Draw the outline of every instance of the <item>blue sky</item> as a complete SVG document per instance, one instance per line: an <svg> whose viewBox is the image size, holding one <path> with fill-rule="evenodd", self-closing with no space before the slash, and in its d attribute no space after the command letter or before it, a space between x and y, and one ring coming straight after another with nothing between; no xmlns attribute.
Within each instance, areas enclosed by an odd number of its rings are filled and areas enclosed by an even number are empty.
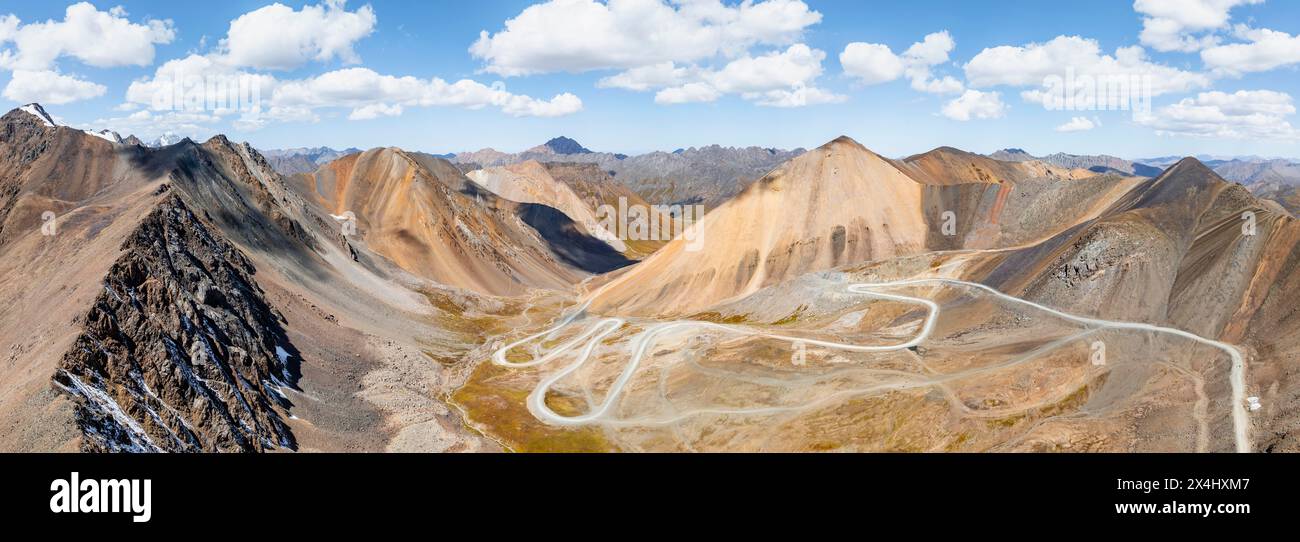
<svg viewBox="0 0 1300 542"><path fill-rule="evenodd" d="M698 33L655 40L636 13L654 0L625 0L587 7L588 0L564 0L555 4L526 1L286 3L274 20L266 2L199 3L167 1L92 2L76 15L115 25L98 37L34 27L73 16L66 3L0 1L0 14L13 14L0 25L0 83L10 107L36 99L65 124L152 136L167 130L202 138L220 132L264 148L327 145L335 148L389 146L434 152L453 152L490 147L515 152L559 135L573 137L591 149L631 153L712 144L811 148L844 133L882 154L900 156L947 145L978 152L1018 146L1034 153L1104 153L1130 157L1198 154L1300 157L1292 96L1300 95L1300 1L1190 0L1198 9L1169 10L1161 0L1056 3L1037 1L930 1L890 2L789 0L703 5L722 15L706 20L685 15L692 6L664 5L656 12ZM266 82L262 103L283 110L248 123L229 111L180 118L127 95L133 83L157 81L166 62L185 59L214 73L255 76ZM1152 98L1153 116L1139 121L1128 111L1051 111L1021 95L1041 87L1042 75L1072 68L1112 73L1118 47L1142 57L1120 70L1127 74L1154 74L1159 93ZM677 75L636 90L611 86L606 79L633 69L669 62ZM411 77L389 94L359 97L358 68L393 88L398 77ZM352 30L340 31L302 15L310 10L344 17ZM877 54L845 64L840 57L853 42ZM912 82L942 82L951 78L941 93L916 90ZM433 77L449 85L466 78L471 86L456 94L432 83ZM914 43L933 44L926 59L905 53ZM257 32L288 35L287 42L269 45ZM551 15L550 24L530 24L524 12ZM251 23L237 35L231 24L242 15ZM747 8L751 24L727 23ZM484 30L490 46L471 52ZM584 19L582 14L616 13L611 19ZM284 43L295 43L302 54L284 54ZM597 25L613 20L617 26L607 35ZM1147 25L1167 30L1161 35L1143 33ZM760 12L764 4L784 10L776 14ZM783 99L807 90L805 99Z"/></svg>

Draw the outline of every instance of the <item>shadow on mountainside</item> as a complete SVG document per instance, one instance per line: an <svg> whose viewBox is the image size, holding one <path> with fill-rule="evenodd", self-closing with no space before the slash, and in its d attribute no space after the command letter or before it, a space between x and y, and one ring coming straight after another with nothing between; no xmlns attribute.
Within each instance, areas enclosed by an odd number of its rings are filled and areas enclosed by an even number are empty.
<svg viewBox="0 0 1300 542"><path fill-rule="evenodd" d="M606 243L586 234L567 216L555 209L541 204L520 203L518 213L519 218L538 232L550 250L566 263L587 272L600 274L615 270L634 263Z"/></svg>

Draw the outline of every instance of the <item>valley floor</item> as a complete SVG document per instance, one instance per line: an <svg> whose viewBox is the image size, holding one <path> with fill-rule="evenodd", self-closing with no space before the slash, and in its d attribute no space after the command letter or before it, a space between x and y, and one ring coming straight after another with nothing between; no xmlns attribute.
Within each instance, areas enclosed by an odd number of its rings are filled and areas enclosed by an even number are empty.
<svg viewBox="0 0 1300 542"><path fill-rule="evenodd" d="M775 320L738 312L725 316L713 313L680 320L590 317L585 310L597 291L550 326L499 346L452 399L476 406L495 401L510 403L511 417L470 407L467 414L485 433L503 433L508 446L530 450L532 434L516 430L523 425L574 440L565 446L634 450L739 450L762 451L835 450L924 451L949 450L1250 451L1244 357L1238 347L1168 327L1074 315L1012 296L978 283L941 276L855 283L858 278L836 273L834 279L796 289L802 302L787 316ZM1206 386L1228 390L1232 400L1212 402ZM951 257L932 276L964 263L960 257ZM530 321L520 330L540 327Z"/></svg>

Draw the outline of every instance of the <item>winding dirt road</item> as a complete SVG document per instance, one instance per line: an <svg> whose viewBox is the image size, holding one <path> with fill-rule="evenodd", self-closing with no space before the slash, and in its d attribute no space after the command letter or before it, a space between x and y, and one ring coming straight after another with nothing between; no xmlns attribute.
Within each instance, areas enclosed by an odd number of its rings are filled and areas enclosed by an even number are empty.
<svg viewBox="0 0 1300 542"><path fill-rule="evenodd" d="M943 285L978 289L1004 301L1029 307L1091 328L1066 339L1071 341L1104 329L1129 329L1174 335L1222 350L1231 358L1232 415L1237 452L1250 452L1249 423L1245 398L1245 358L1235 346L1178 329L1142 323L1106 320L1075 315L1006 294L983 284L948 278L921 278L888 282L855 284L848 287L848 291L877 299L897 301L926 307L927 313L916 335L906 342L887 345L856 345L775 334L743 326L686 320L659 323L645 329L633 341L629 360L599 405L582 415L562 416L546 405L545 398L554 384L582 367L605 338L628 323L622 318L604 318L596 321L580 334L541 356L524 362L510 362L506 356L511 350L557 332L573 324L584 312L598 292L553 327L506 345L494 352L492 359L495 364L508 367L532 367L548 363L583 344L573 363L543 379L527 398L527 406L538 419L557 425L573 426L599 422L623 425L657 425L674 423L684 418L701 414L769 414L807 409L847 396L886 390L931 386L967 376L970 371L937 377L887 383L861 389L843 390L823 397L811 404L794 407L767 407L744 409L701 409L682 413L667 420L642 420L620 421L604 419L620 398L624 388L636 372L657 337L668 332L692 328L767 338L856 352L885 352L901 350L918 345L930 337L941 308L929 299L877 291L888 288ZM998 365L998 368L1023 363L1045 353L1046 349L1036 349L1026 355Z"/></svg>

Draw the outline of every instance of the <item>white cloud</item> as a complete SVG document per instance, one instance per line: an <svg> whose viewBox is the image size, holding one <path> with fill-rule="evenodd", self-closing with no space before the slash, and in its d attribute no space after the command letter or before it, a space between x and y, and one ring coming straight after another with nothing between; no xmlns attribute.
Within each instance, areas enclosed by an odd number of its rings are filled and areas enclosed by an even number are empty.
<svg viewBox="0 0 1300 542"><path fill-rule="evenodd" d="M87 128L100 129L107 128L123 134L134 134L143 139L152 139L165 134L180 134L197 139L198 135L209 130L207 126L219 122L221 118L205 113L169 112L156 113L148 110L140 110L124 117L104 118L98 119Z"/></svg>
<svg viewBox="0 0 1300 542"><path fill-rule="evenodd" d="M726 95L737 95L758 105L795 106L840 101L844 98L814 86L826 54L797 41L806 27L821 21L821 16L800 0L750 0L728 5L716 0L613 0L606 2L590 0L553 0L529 6L505 24L505 28L493 35L485 31L470 49L472 55L484 61L486 71L512 77L540 73L621 70L598 81L596 86L641 92L654 91L656 104L712 102ZM761 53L750 49L774 47Z"/></svg>
<svg viewBox="0 0 1300 542"><path fill-rule="evenodd" d="M893 53L887 45L855 42L847 45L839 57L844 72L864 84L871 85L893 81L902 76L905 68L902 59Z"/></svg>
<svg viewBox="0 0 1300 542"><path fill-rule="evenodd" d="M917 91L940 94L959 94L965 89L964 83L951 76L935 77L932 72L934 67L949 62L949 55L956 45L948 30L927 34L922 41L914 43L900 55L895 55L887 45L858 42L850 43L840 55L841 64L846 74L867 85L889 82L905 75L911 82L911 87Z"/></svg>
<svg viewBox="0 0 1300 542"><path fill-rule="evenodd" d="M814 87L809 87L802 84L797 84L791 89L776 89L764 92L758 95L749 97L758 105L773 107L789 108L823 104L840 103L846 101L847 97Z"/></svg>
<svg viewBox="0 0 1300 542"><path fill-rule="evenodd" d="M948 76L936 79L930 74L933 67L947 63L949 59L949 54L955 47L955 43L947 30L928 34L923 40L910 46L902 55L904 61L907 66L906 74L911 81L912 89L923 92L945 94L961 93L965 86L955 78Z"/></svg>
<svg viewBox="0 0 1300 542"><path fill-rule="evenodd" d="M1242 139L1300 139L1300 133L1285 119L1296 112L1292 97L1285 93L1266 90L1240 91L1230 94L1217 91L1200 93L1194 98L1186 98L1174 104L1156 109L1152 114L1137 119L1138 123L1155 129L1157 134L1211 138Z"/></svg>
<svg viewBox="0 0 1300 542"><path fill-rule="evenodd" d="M1249 43L1237 43L1212 47L1201 52L1203 62L1217 73L1233 75L1241 75L1242 73L1266 71L1288 65L1300 63L1300 36L1293 36L1284 32L1262 29L1243 28L1237 33Z"/></svg>
<svg viewBox="0 0 1300 542"><path fill-rule="evenodd" d="M646 91L654 88L669 87L679 85L690 79L698 78L698 70L685 67L680 67L670 61L634 68L611 76L605 77L598 81L597 86L601 88L618 88L635 91Z"/></svg>
<svg viewBox="0 0 1300 542"><path fill-rule="evenodd" d="M317 108L328 107L349 107L357 109L376 104L428 107L435 106L451 106L475 109L493 106L512 116L529 116L552 117L576 113L582 109L582 101L570 93L559 94L550 100L541 100L526 96L509 93L501 83L487 85L467 79L449 83L439 78L425 80L410 76L400 77L380 74L366 68L346 68L325 73L308 79L284 82L277 87L271 100L272 106Z"/></svg>
<svg viewBox="0 0 1300 542"><path fill-rule="evenodd" d="M262 101L270 97L278 82L273 76L242 71L222 62L216 56L190 55L185 57L168 61L156 68L153 76L136 80L129 85L125 95L125 103L158 111L183 109L188 111L211 110L215 115L224 116L244 107L254 105L245 102ZM240 89L241 84L245 85L246 93Z"/></svg>
<svg viewBox="0 0 1300 542"><path fill-rule="evenodd" d="M606 3L589 0L551 0L527 7L514 18L506 21L504 29L494 34L484 31L470 49L471 55L486 62L486 71L506 76L559 72L579 72L607 69L629 69L667 62L696 62L720 56L736 57L756 45L785 45L796 42L805 28L820 21L821 14L811 10L801 0L770 0L746 1L731 7L715 1L692 1L669 4L661 0L616 0Z"/></svg>
<svg viewBox="0 0 1300 542"><path fill-rule="evenodd" d="M0 67L12 70L49 70L59 57L72 57L88 65L97 67L144 66L153 62L155 52L154 45L170 43L176 35L171 20L147 20L139 24L127 20L127 13L119 7L102 12L89 3L82 2L67 7L62 21L49 20L44 22L24 24L12 14L0 18L0 63Z"/></svg>
<svg viewBox="0 0 1300 542"><path fill-rule="evenodd" d="M797 85L806 84L817 78L822 72L821 62L825 57L825 53L802 44L796 44L781 52L773 52L763 56L738 58L729 63L720 70L706 75L705 79L716 88L725 93L759 92L784 88L791 88Z"/></svg>
<svg viewBox="0 0 1300 542"><path fill-rule="evenodd" d="M548 100L510 93L501 83L489 85L466 79L451 83L439 78L422 79L410 76L383 75L366 68L345 68L298 80L279 80L270 75L248 72L225 63L222 55L192 55L162 64L152 76L131 82L120 110L144 109L162 117L166 113L188 113L202 116L183 119L188 127L207 121L215 121L234 116L233 125L240 130L258 129L272 122L317 122L323 109L349 109L348 119L360 120L399 115L411 107L457 107L472 109L494 107L511 116L557 117L582 111L582 100L570 93L559 94Z"/></svg>
<svg viewBox="0 0 1300 542"><path fill-rule="evenodd" d="M928 93L939 94L956 94L960 93L965 89L965 85L959 80L950 76L945 76L941 78L934 78L930 77L913 79L911 87L915 90Z"/></svg>
<svg viewBox="0 0 1300 542"><path fill-rule="evenodd" d="M349 120L366 120L375 119L381 117L393 117L400 116L404 108L400 105L391 105L379 103L375 103L360 107L353 110L348 117Z"/></svg>
<svg viewBox="0 0 1300 542"><path fill-rule="evenodd" d="M1240 5L1257 4L1264 0L1135 0L1133 7L1135 11L1144 15L1142 31L1140 35L1141 43L1161 52L1193 52L1218 43L1218 37L1208 32L1228 27L1230 10Z"/></svg>
<svg viewBox="0 0 1300 542"><path fill-rule="evenodd" d="M1078 92L1087 85L1109 80L1150 81L1150 96L1186 91L1209 86L1211 78L1204 74L1185 71L1149 61L1142 47L1121 47L1112 55L1103 54L1097 41L1076 36L1059 36L1045 43L1033 43L1023 46L1001 46L984 49L964 66L967 81L972 87L983 88L1001 86L1050 88L1049 79L1065 82L1073 76L1074 88L1063 89L1062 93ZM1023 92L1022 97L1028 101L1048 104L1049 93L1036 89Z"/></svg>
<svg viewBox="0 0 1300 542"><path fill-rule="evenodd" d="M983 92L971 89L966 91L959 97L947 103L942 109L942 114L951 119L959 121L968 121L974 119L997 119L1005 115L1007 107L1001 100L1000 92Z"/></svg>
<svg viewBox="0 0 1300 542"><path fill-rule="evenodd" d="M20 103L37 102L56 105L101 96L108 90L105 86L51 71L39 71L17 70L12 73L12 78L3 91L3 97Z"/></svg>
<svg viewBox="0 0 1300 542"><path fill-rule="evenodd" d="M1100 120L1096 118L1092 119L1076 116L1069 121L1055 128L1056 132L1073 132L1088 131L1101 126Z"/></svg>
<svg viewBox="0 0 1300 542"><path fill-rule="evenodd" d="M323 4L303 6L299 11L277 3L244 14L231 22L226 36L220 43L226 63L236 66L280 70L294 69L310 61L328 61L336 58L348 64L360 63L360 59L353 48L355 43L373 32L377 21L374 11L368 4L351 13L345 9L343 0L326 0Z"/></svg>
<svg viewBox="0 0 1300 542"><path fill-rule="evenodd" d="M659 89L655 96L655 102L664 105L715 101L725 95L737 95L758 105L784 107L795 107L843 101L845 98L814 86L814 82L823 73L822 64L826 53L803 44L794 44L782 51L773 51L764 55L738 57L717 70L698 67L683 68L671 63L664 63L629 70L604 79L597 85L635 90Z"/></svg>
<svg viewBox="0 0 1300 542"><path fill-rule="evenodd" d="M663 105L717 101L723 94L712 86L705 83L696 82L663 89L657 92L655 96L655 102Z"/></svg>

